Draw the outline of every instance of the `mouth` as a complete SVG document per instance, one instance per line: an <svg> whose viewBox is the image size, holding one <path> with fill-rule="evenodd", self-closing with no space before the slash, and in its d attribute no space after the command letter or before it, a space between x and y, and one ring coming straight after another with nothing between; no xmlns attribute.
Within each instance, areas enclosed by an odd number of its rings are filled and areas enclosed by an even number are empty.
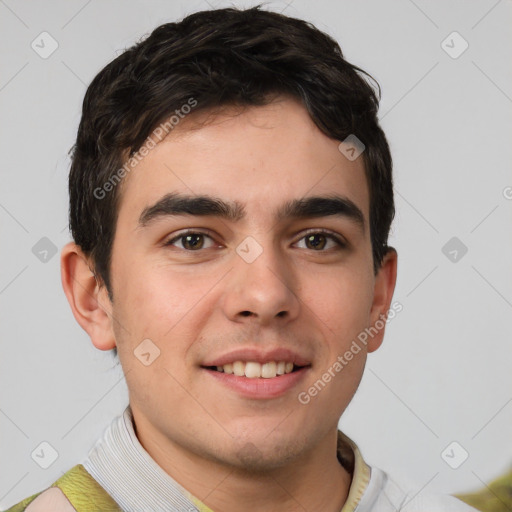
<svg viewBox="0 0 512 512"><path fill-rule="evenodd" d="M311 372L312 366L312 357L284 347L266 348L254 347L242 347L202 362L201 368L206 377L213 386L219 385L242 398L255 399L271 399L288 396L299 385L303 386Z"/></svg>
<svg viewBox="0 0 512 512"><path fill-rule="evenodd" d="M206 365L201 366L208 378L212 378L214 382L235 393L242 398L254 400L265 400L288 396L294 388L305 382L312 364L301 365L287 361L269 361L262 363L254 361L243 361L239 360L219 366Z"/></svg>
<svg viewBox="0 0 512 512"><path fill-rule="evenodd" d="M297 365L290 361L269 361L264 363L260 363L255 361L236 361L234 362L225 364L221 366L203 366L204 369L229 375L233 375L239 377L245 377L251 379L259 378L266 379L279 378L285 375L299 371L311 365Z"/></svg>

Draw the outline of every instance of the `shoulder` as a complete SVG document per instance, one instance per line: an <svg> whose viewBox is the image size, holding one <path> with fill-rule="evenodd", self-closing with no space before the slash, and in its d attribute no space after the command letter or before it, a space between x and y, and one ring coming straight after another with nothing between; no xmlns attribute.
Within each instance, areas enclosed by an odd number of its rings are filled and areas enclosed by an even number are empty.
<svg viewBox="0 0 512 512"><path fill-rule="evenodd" d="M438 511L441 512L474 512L477 510L453 496L446 495L424 494L419 495L411 498L409 502L404 503L404 510L407 503L407 512L427 512L425 511L434 512Z"/></svg>
<svg viewBox="0 0 512 512"><path fill-rule="evenodd" d="M479 510L497 511L502 510L508 510L512 511L512 468L507 473L502 475L483 487L479 490L475 492L457 495L458 498Z"/></svg>
<svg viewBox="0 0 512 512"><path fill-rule="evenodd" d="M92 476L86 471L83 465L79 464L69 470L48 488L27 498L10 508L5 512L46 512L50 510L54 512L95 512L99 510L106 512L118 512L122 510L117 504Z"/></svg>
<svg viewBox="0 0 512 512"><path fill-rule="evenodd" d="M380 469L375 467L371 467L371 477L367 489L360 502L357 512L371 512L375 511L384 512L395 512L399 511L414 512L475 512L475 509L453 496L436 494L431 494L421 491L413 490L418 486L412 486L410 482L402 482L398 483L389 477L389 475Z"/></svg>

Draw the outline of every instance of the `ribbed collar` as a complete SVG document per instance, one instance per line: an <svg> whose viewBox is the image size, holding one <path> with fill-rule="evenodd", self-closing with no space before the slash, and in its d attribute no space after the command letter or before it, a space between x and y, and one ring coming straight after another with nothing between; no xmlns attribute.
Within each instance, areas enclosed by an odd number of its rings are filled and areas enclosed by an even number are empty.
<svg viewBox="0 0 512 512"><path fill-rule="evenodd" d="M213 512L209 508L180 485L159 466L143 447L135 434L132 411L128 404L123 414L114 420L89 453L82 465L126 512L140 512L148 510L162 512ZM339 461L352 476L352 481L347 500L340 512L354 512L368 486L371 469L364 461L356 444L339 430L337 454Z"/></svg>

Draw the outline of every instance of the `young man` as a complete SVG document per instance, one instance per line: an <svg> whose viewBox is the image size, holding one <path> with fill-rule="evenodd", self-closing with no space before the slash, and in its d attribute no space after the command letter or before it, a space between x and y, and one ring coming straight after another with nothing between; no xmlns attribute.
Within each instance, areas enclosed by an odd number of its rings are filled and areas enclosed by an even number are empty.
<svg viewBox="0 0 512 512"><path fill-rule="evenodd" d="M297 511L470 511L470 507L452 497L415 496L389 479L384 472L365 463L355 443L337 429L338 422L360 383L367 355L382 343L387 315L398 306L392 303L398 255L386 242L394 213L391 155L377 120L378 98L360 70L344 60L337 42L303 21L255 8L246 10L227 9L201 12L156 29L147 39L123 53L99 73L87 90L70 173L70 225L74 241L64 247L61 258L63 287L75 317L99 350L117 350L131 397L124 414L116 419L84 460L47 489L10 509L33 511Z"/></svg>

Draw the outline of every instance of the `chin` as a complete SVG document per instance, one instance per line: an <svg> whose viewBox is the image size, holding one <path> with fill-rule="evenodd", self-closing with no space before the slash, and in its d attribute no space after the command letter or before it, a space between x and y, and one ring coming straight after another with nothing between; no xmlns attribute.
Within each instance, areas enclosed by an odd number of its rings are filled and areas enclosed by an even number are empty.
<svg viewBox="0 0 512 512"><path fill-rule="evenodd" d="M245 471L252 473L265 473L285 466L301 455L305 447L298 438L286 439L280 439L267 435L258 434L249 439L245 435L246 441L241 441L234 443L231 452L228 456L231 461L231 465Z"/></svg>
<svg viewBox="0 0 512 512"><path fill-rule="evenodd" d="M252 474L265 474L269 472L280 468L288 464L294 458L295 454L281 450L277 451L270 449L260 450L257 446L250 442L234 453L234 466L242 470Z"/></svg>

